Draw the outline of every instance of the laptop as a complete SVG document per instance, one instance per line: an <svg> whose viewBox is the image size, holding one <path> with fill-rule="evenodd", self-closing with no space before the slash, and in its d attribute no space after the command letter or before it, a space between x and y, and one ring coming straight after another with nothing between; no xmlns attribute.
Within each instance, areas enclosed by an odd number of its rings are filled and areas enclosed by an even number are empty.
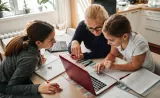
<svg viewBox="0 0 160 98"><path fill-rule="evenodd" d="M118 81L114 79L103 73L97 74L93 68L89 66L86 67L89 69L85 70L81 68L77 65L68 60L62 56L59 56L61 60L66 72L70 78L82 86L93 94L96 95L98 95L108 88L115 84Z"/></svg>
<svg viewBox="0 0 160 98"><path fill-rule="evenodd" d="M50 49L46 49L50 52L58 52L67 51L68 49L66 42L67 41L57 41Z"/></svg>

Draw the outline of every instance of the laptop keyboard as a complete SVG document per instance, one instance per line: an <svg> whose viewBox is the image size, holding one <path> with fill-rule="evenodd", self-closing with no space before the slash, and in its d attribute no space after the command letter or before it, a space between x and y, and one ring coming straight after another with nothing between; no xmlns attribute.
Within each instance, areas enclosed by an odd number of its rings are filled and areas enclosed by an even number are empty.
<svg viewBox="0 0 160 98"><path fill-rule="evenodd" d="M91 76L91 80L96 93L98 91L101 89L106 86L108 86L102 82Z"/></svg>
<svg viewBox="0 0 160 98"><path fill-rule="evenodd" d="M59 41L57 42L53 45L53 46L51 50L52 52L57 51L67 51L67 45L65 41Z"/></svg>

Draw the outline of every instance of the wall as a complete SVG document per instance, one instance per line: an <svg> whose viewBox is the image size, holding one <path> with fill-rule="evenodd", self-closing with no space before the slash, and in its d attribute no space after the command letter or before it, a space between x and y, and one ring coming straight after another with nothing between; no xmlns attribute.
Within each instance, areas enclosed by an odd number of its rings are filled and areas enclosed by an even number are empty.
<svg viewBox="0 0 160 98"><path fill-rule="evenodd" d="M91 6L91 2L93 2L93 0L71 0L71 15L72 19L71 17L72 21L72 27L75 28L76 28L80 21L84 20L84 15L85 11L90 4Z"/></svg>
<svg viewBox="0 0 160 98"><path fill-rule="evenodd" d="M56 8L58 9L56 11L52 11L44 12L40 13L32 14L21 15L17 17L13 16L15 17L10 17L2 19L0 19L0 33L4 33L13 31L20 30L24 28L27 22L27 21L32 20L43 20L48 22L52 24L58 24L60 23L59 14L59 10L58 8L61 8L59 7ZM71 16L70 12L71 14L70 9L70 0L66 0L66 4L65 2L66 7L67 19L67 23L70 28L71 25L71 17L69 16ZM59 4L57 5L61 6L63 5Z"/></svg>

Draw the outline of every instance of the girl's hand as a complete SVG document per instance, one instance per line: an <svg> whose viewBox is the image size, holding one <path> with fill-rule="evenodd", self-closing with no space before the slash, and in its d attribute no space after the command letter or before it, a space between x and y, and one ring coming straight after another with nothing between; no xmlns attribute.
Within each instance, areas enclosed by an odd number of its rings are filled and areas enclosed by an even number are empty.
<svg viewBox="0 0 160 98"><path fill-rule="evenodd" d="M109 60L105 60L103 64L104 65L106 69L110 69L113 65L113 62Z"/></svg>
<svg viewBox="0 0 160 98"><path fill-rule="evenodd" d="M94 67L97 73L100 73L100 70L103 70L105 67L103 63L97 63Z"/></svg>
<svg viewBox="0 0 160 98"><path fill-rule="evenodd" d="M41 84L38 89L38 91L42 94L54 94L62 91L62 90L57 83L48 83L46 84Z"/></svg>
<svg viewBox="0 0 160 98"><path fill-rule="evenodd" d="M45 63L46 61L46 57L45 59L44 55L40 55L41 62L40 63L41 65Z"/></svg>
<svg viewBox="0 0 160 98"><path fill-rule="evenodd" d="M101 70L105 69L103 68L109 69L113 66L113 62L107 59L104 61L104 62L96 64L94 67L97 73L101 72L99 71Z"/></svg>
<svg viewBox="0 0 160 98"><path fill-rule="evenodd" d="M81 58L81 54L82 54L80 45L78 41L74 40L73 42L72 40L71 50L71 54L75 55L77 58Z"/></svg>

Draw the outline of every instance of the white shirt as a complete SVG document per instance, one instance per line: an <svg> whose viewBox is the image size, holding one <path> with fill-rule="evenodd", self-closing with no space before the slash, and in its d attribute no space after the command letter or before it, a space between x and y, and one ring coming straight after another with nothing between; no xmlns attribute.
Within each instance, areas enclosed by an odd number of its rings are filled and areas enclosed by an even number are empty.
<svg viewBox="0 0 160 98"><path fill-rule="evenodd" d="M152 58L148 43L146 39L142 36L139 34L137 34L133 32L132 31L129 37L129 41L127 46L125 50L122 50L121 46L117 47L118 51L122 54L124 58L128 63L132 62L132 56L140 55L146 52L146 56L144 61L142 65L142 67L143 67L153 72L154 72L155 68L155 65Z"/></svg>

